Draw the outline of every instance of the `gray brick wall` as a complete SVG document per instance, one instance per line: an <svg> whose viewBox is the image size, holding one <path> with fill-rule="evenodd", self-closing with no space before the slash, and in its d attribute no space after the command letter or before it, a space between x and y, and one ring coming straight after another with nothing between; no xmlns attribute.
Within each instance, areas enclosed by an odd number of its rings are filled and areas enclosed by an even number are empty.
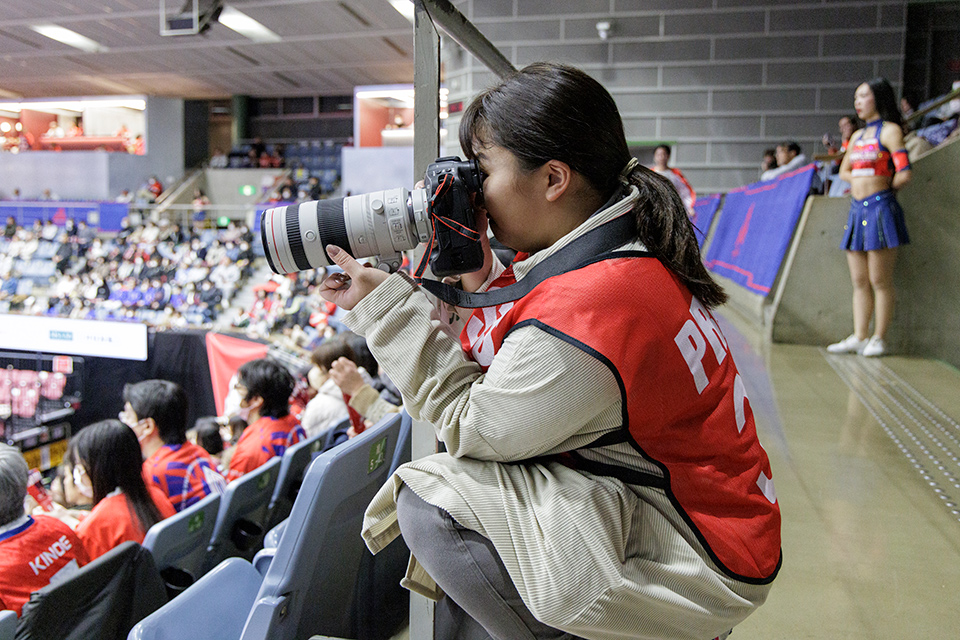
<svg viewBox="0 0 960 640"><path fill-rule="evenodd" d="M823 151L819 140L826 131L836 135L838 117L852 112L853 91L859 82L884 74L898 90L902 79L906 0L465 0L456 6L518 67L536 60L554 60L577 65L606 85L620 108L629 142L639 144L674 143L674 163L683 170L699 193L729 190L757 179L762 150L786 138L797 139L809 156ZM481 63L444 38L445 81L451 92L450 101L466 101L497 80ZM611 21L613 29L607 41L598 38L596 22ZM456 113L446 123L456 141ZM459 152L454 141L447 151Z"/></svg>

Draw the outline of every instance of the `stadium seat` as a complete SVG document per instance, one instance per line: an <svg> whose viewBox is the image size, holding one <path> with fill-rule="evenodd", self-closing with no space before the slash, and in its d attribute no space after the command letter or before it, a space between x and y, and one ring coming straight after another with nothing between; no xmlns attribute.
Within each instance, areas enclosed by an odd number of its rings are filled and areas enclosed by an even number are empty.
<svg viewBox="0 0 960 640"><path fill-rule="evenodd" d="M411 461L411 446L412 418L404 410L401 414L400 431L388 475L392 475L400 465ZM263 545L264 549L274 549L279 545L279 541L288 520L283 519L269 529L265 536ZM255 560L254 565L260 568ZM348 424L349 418L343 423ZM404 559L404 572L406 564ZM325 437L326 433L320 436Z"/></svg>
<svg viewBox="0 0 960 640"><path fill-rule="evenodd" d="M262 466L230 483L222 495L220 506L208 549L206 567L207 571L226 558L240 556L249 560L261 546L264 532L263 528L267 515L267 510L276 485L278 473L281 461L280 457L274 457Z"/></svg>
<svg viewBox="0 0 960 640"><path fill-rule="evenodd" d="M409 611L409 592L399 584L405 576L411 554L402 537L398 537L375 556L364 548L358 575L358 592L356 604L357 637L366 640L385 640L392 637L407 620ZM402 464L411 461L412 418L403 410L398 441L389 472L390 476ZM364 606L370 602L379 603L377 607Z"/></svg>
<svg viewBox="0 0 960 640"><path fill-rule="evenodd" d="M16 612L11 610L0 611L0 640L14 640L18 618Z"/></svg>
<svg viewBox="0 0 960 640"><path fill-rule="evenodd" d="M278 478L268 509L268 517L264 528L269 529L282 520L288 517L305 472L315 453L319 451L324 443L326 434L320 434L298 443L287 449L281 459Z"/></svg>
<svg viewBox="0 0 960 640"><path fill-rule="evenodd" d="M240 637L247 612L252 606L260 586L261 577L244 559L230 557L201 578L178 598L140 621L129 633L128 640L181 640L185 638L212 639L225 638L235 639Z"/></svg>
<svg viewBox="0 0 960 640"><path fill-rule="evenodd" d="M23 608L16 635L17 640L122 640L137 622L155 611L167 602L164 585L150 553L134 542L127 541L82 568L70 578L47 586L32 594Z"/></svg>
<svg viewBox="0 0 960 640"><path fill-rule="evenodd" d="M353 610L361 561L367 551L360 536L364 511L372 498L387 479L400 431L401 416L397 414L388 417L355 438L319 456L311 466L245 627L242 640L266 639L289 640L318 634L331 637L356 638L358 630ZM367 602L376 609L383 604Z"/></svg>
<svg viewBox="0 0 960 640"><path fill-rule="evenodd" d="M177 605L171 629L183 619L203 617L204 640L287 640L322 635L329 638L359 638L354 609L361 559L366 550L360 534L365 508L386 479L399 435L401 418L398 414L387 418L346 443L320 455L311 463L283 534L253 602L234 597L230 611L211 607L205 593L219 593L231 578L220 571L221 564L150 620L162 618ZM242 581L257 582L259 574L244 560L229 560L233 564L242 563L249 568ZM232 618L246 621L240 634L230 625L215 623ZM175 634L167 636L141 636L139 624L130 634L129 639L180 637ZM375 610L384 603L367 602Z"/></svg>
<svg viewBox="0 0 960 640"><path fill-rule="evenodd" d="M221 500L221 494L211 494L175 515L168 518L152 526L147 532L142 545L150 551L161 574L169 586L174 578L172 568L189 573L189 582L193 582L203 574L206 564L207 552L216 522Z"/></svg>

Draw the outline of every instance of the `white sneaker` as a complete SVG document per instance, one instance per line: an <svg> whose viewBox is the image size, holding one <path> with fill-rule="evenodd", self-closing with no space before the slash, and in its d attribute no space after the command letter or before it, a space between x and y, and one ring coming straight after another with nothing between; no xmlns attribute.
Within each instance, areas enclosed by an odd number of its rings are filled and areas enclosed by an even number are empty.
<svg viewBox="0 0 960 640"><path fill-rule="evenodd" d="M834 354L859 353L871 342L867 339L859 340L854 333L843 340L839 342L832 344L827 347L827 351Z"/></svg>
<svg viewBox="0 0 960 640"><path fill-rule="evenodd" d="M886 350L884 341L875 336L870 338L867 343L860 352L860 354L866 357L876 357L884 355Z"/></svg>

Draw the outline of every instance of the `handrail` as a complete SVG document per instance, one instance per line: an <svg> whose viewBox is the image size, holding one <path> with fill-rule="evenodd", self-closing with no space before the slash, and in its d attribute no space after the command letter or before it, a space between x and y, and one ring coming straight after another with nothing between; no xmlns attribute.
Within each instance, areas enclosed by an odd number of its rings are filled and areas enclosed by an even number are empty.
<svg viewBox="0 0 960 640"><path fill-rule="evenodd" d="M514 73L515 69L506 57L493 45L447 0L414 0L415 9L414 22L414 182L421 179L427 167L437 156L440 149L440 108L439 99L440 77L440 52L438 26L444 30L453 40L501 77ZM410 637L425 640L433 640L433 602L422 596L412 593L410 600ZM436 452L436 439L432 427L426 423L415 421L411 443L413 458ZM417 257L423 251L420 246Z"/></svg>
<svg viewBox="0 0 960 640"><path fill-rule="evenodd" d="M424 5L433 22L446 32L452 39L500 77L504 77L516 72L516 68L510 62L462 13L447 0L423 0Z"/></svg>
<svg viewBox="0 0 960 640"><path fill-rule="evenodd" d="M948 102L954 99L960 98L960 88L957 88L946 94L931 104L924 108L913 113L905 119L905 124L912 125L926 115L937 109Z"/></svg>

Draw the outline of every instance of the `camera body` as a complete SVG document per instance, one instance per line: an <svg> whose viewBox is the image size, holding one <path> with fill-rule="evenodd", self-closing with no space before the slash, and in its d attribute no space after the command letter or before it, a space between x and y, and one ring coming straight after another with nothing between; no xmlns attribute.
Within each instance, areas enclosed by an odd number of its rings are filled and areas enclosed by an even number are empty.
<svg viewBox="0 0 960 640"><path fill-rule="evenodd" d="M431 206L438 216L443 216L471 230L477 230L476 218L471 198L472 194L478 204L482 204L482 187L483 177L475 161L463 161L457 156L439 158L427 168L424 183L427 194L437 194ZM479 242L464 235L453 225L442 224L434 220L435 241L430 258L431 271L438 277L472 272L481 268L483 264L483 253ZM448 175L453 183L448 189L442 189L443 181Z"/></svg>
<svg viewBox="0 0 960 640"><path fill-rule="evenodd" d="M439 158L428 166L422 187L408 191L402 187L341 198L309 202L265 210L261 215L261 237L268 262L274 273L283 274L332 265L324 248L330 243L348 251L354 258L377 257L382 268L392 271L399 269L403 251L412 249L421 243L429 242L431 270L439 277L476 271L483 266L483 254L476 228L476 218L473 202L482 203L482 176L475 160L464 161L455 156Z"/></svg>

